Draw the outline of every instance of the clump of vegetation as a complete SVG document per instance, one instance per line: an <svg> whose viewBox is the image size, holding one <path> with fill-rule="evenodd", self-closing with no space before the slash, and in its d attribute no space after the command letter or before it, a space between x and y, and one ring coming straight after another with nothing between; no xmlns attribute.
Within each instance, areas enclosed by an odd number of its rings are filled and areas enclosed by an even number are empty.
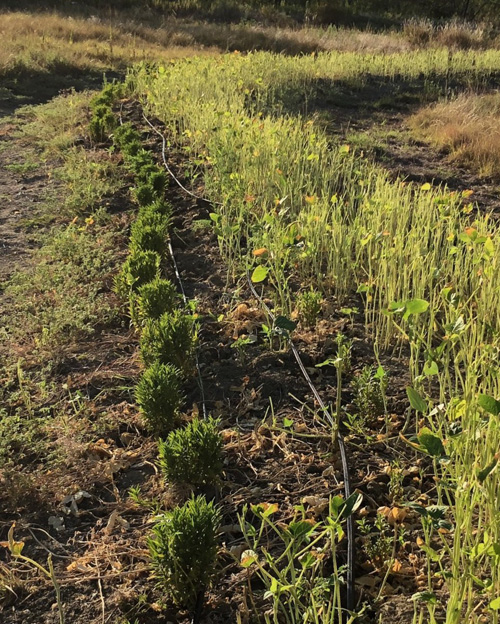
<svg viewBox="0 0 500 624"><path fill-rule="evenodd" d="M131 122L126 122L116 128L113 134L113 141L116 146L123 150L125 146L135 141L140 141L140 135L136 129L133 126Z"/></svg>
<svg viewBox="0 0 500 624"><path fill-rule="evenodd" d="M124 92L124 83L112 82L104 85L100 92L95 95L90 101L90 105L93 110L99 107L111 107L117 100L123 96Z"/></svg>
<svg viewBox="0 0 500 624"><path fill-rule="evenodd" d="M143 216L147 221L149 223L156 222L159 216L167 219L167 223L170 224L172 213L172 208L171 204L163 199L158 199L151 203L147 205L140 208L139 212L139 216Z"/></svg>
<svg viewBox="0 0 500 624"><path fill-rule="evenodd" d="M500 97L498 93L477 95L479 94L460 94L457 98L432 104L422 109L410 118L410 124L418 137L431 142L435 146L448 152L451 160L470 167L482 175L500 177L500 137L498 130L500 119Z"/></svg>
<svg viewBox="0 0 500 624"><path fill-rule="evenodd" d="M385 411L385 391L387 383L385 375L380 377L373 366L365 366L359 375L352 380L351 385L355 393L354 402L361 417L366 418L381 416Z"/></svg>
<svg viewBox="0 0 500 624"><path fill-rule="evenodd" d="M197 339L197 329L195 319L190 315L177 310L172 313L165 313L160 318L147 321L142 332L140 343L141 356L146 366L157 362L176 365L187 377L192 374L194 367L194 356Z"/></svg>
<svg viewBox="0 0 500 624"><path fill-rule="evenodd" d="M133 323L138 327L144 324L147 320L160 318L164 313L173 311L178 300L179 296L174 286L171 281L158 277L149 282L144 284L138 288L137 293L131 293L130 298L130 315Z"/></svg>
<svg viewBox="0 0 500 624"><path fill-rule="evenodd" d="M172 431L166 440L159 442L160 465L167 481L180 482L196 486L214 483L219 478L222 468L221 454L222 450L222 439L218 429L219 421L210 417L203 420L195 419L183 429Z"/></svg>
<svg viewBox="0 0 500 624"><path fill-rule="evenodd" d="M312 326L316 324L319 315L321 311L322 294L314 289L310 289L310 290L299 293L297 300L297 306L301 320L308 326Z"/></svg>
<svg viewBox="0 0 500 624"><path fill-rule="evenodd" d="M159 277L161 258L158 253L151 251L146 251L134 250L124 263L120 272L115 279L115 290L119 296L125 299L129 296L131 292L136 292L142 285Z"/></svg>
<svg viewBox="0 0 500 624"><path fill-rule="evenodd" d="M163 190L158 190L155 186L158 180L161 180L163 185L165 181L165 177L160 175L153 174L146 182L138 184L134 189L133 193L135 201L141 206L145 206L151 204L161 197Z"/></svg>
<svg viewBox="0 0 500 624"><path fill-rule="evenodd" d="M166 254L167 246L168 220L159 214L151 215L151 220L148 213L141 213L133 224L131 229L130 246L132 253L139 251L153 251L162 257Z"/></svg>
<svg viewBox="0 0 500 624"><path fill-rule="evenodd" d="M89 131L91 139L96 142L104 142L116 126L117 122L116 117L109 106L99 105L93 109L91 120L89 124Z"/></svg>
<svg viewBox="0 0 500 624"><path fill-rule="evenodd" d="M123 85L116 83L109 83L95 96L90 101L90 107L92 112L92 116L89 125L89 133L92 140L98 142L104 142L117 126L117 119L112 110L112 104L121 96L123 89Z"/></svg>
<svg viewBox="0 0 500 624"><path fill-rule="evenodd" d="M183 398L181 391L181 373L175 366L156 362L144 371L136 387L135 394L136 401L150 428L157 435L166 435L176 424Z"/></svg>
<svg viewBox="0 0 500 624"><path fill-rule="evenodd" d="M154 570L167 595L178 604L190 608L195 605L199 592L210 584L214 574L217 555L217 532L220 524L221 516L219 509L211 502L207 503L203 496L192 498L182 506L166 513L153 529L153 537L147 540Z"/></svg>
<svg viewBox="0 0 500 624"><path fill-rule="evenodd" d="M102 281L115 270L114 251L116 240L110 227L102 228L99 235L94 227L82 228L75 223L63 228L54 228L50 234L44 237L42 247L35 252L35 265L32 271L15 273L4 290L15 312L9 322L9 334L17 341L35 340L36 348L51 355L48 359L57 361L64 353L63 345L69 344L80 337L92 335L97 324L108 323L115 315Z"/></svg>

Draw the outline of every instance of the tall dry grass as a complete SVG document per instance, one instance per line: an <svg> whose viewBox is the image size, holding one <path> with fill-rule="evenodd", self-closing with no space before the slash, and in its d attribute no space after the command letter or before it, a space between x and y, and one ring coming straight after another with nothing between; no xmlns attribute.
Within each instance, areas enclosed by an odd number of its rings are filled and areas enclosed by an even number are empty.
<svg viewBox="0 0 500 624"><path fill-rule="evenodd" d="M446 102L440 102L424 108L410 118L410 126L419 137L429 141L434 145L449 152L451 159L472 168L481 175L486 176L500 177L500 92L484 95L470 94L462 94L454 100Z"/></svg>
<svg viewBox="0 0 500 624"><path fill-rule="evenodd" d="M398 52L409 48L408 40L395 33L374 33L349 29L325 28L287 28L254 24L217 24L205 22L185 21L173 18L154 18L150 15L132 18L128 13L117 13L112 17L100 15L85 17L71 17L53 12L32 13L24 12L2 12L0 16L0 78L18 79L27 74L102 71L110 70L119 71L138 61L155 61L230 50L268 50L292 55L332 50L347 51Z"/></svg>

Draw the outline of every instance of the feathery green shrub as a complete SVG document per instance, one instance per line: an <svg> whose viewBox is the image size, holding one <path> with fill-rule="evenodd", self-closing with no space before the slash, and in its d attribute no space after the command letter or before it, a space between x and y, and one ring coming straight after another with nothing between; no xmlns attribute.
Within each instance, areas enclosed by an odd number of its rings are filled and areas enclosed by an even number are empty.
<svg viewBox="0 0 500 624"><path fill-rule="evenodd" d="M185 376L190 376L194 369L194 356L197 339L197 327L193 316L176 309L173 313L165 313L160 318L147 321L144 326L140 341L141 356L147 367L157 361L166 364L172 364L179 368Z"/></svg>
<svg viewBox="0 0 500 624"><path fill-rule="evenodd" d="M120 273L116 276L114 287L116 293L123 298L127 298L131 292L137 291L140 286L159 277L161 258L158 253L151 251L145 251L135 250L129 256L122 266Z"/></svg>
<svg viewBox="0 0 500 624"><path fill-rule="evenodd" d="M135 399L151 430L157 435L166 435L176 424L183 399L181 392L181 376L178 369L169 364L155 363L144 371L136 387L135 394Z"/></svg>
<svg viewBox="0 0 500 624"><path fill-rule="evenodd" d="M136 293L131 293L130 298L130 314L132 321L136 327L141 326L150 319L157 319L165 313L173 311L179 298L177 291L171 281L157 277L151 281L140 286Z"/></svg>
<svg viewBox="0 0 500 624"><path fill-rule="evenodd" d="M210 417L203 420L197 418L190 423L184 429L172 430L165 441L159 440L159 459L160 466L167 481L185 483L196 486L214 483L220 475L222 468L222 439L218 429L220 421Z"/></svg>
<svg viewBox="0 0 500 624"><path fill-rule="evenodd" d="M217 534L221 519L220 510L211 502L207 503L204 497L191 498L185 504L166 513L153 529L153 536L149 538L148 543L153 568L167 595L180 605L190 608L194 608L199 592L209 585L214 575L217 555Z"/></svg>

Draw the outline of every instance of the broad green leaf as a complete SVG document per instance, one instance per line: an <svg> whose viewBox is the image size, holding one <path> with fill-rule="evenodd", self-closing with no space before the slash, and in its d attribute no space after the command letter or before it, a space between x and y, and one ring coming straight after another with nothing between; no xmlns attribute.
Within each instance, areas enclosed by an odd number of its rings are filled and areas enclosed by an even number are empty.
<svg viewBox="0 0 500 624"><path fill-rule="evenodd" d="M435 361L427 361L424 365L423 370L423 374L428 377L431 376L436 375L440 372L439 371L438 367Z"/></svg>
<svg viewBox="0 0 500 624"><path fill-rule="evenodd" d="M257 266L254 270L251 277L251 281L254 283L258 283L263 281L267 278L269 271L270 270L266 267L262 266Z"/></svg>
<svg viewBox="0 0 500 624"><path fill-rule="evenodd" d="M443 443L439 436L435 434L429 429L424 427L418 434L418 440L420 444L426 451L430 455L434 457L441 457L445 455L445 451Z"/></svg>
<svg viewBox="0 0 500 624"><path fill-rule="evenodd" d="M419 592L412 595L412 600L426 603L435 604L437 603L437 599L436 595L432 592L426 591L422 591L424 592Z"/></svg>
<svg viewBox="0 0 500 624"><path fill-rule="evenodd" d="M422 299L412 299L414 300L409 300L405 302L405 312L403 317L406 321L412 315L420 314L426 311L429 307L429 303Z"/></svg>
<svg viewBox="0 0 500 624"><path fill-rule="evenodd" d="M495 248L494 244L491 238L488 237L485 242L484 245L484 249L486 253L486 255L491 256L494 254Z"/></svg>
<svg viewBox="0 0 500 624"><path fill-rule="evenodd" d="M414 299L412 300L406 301L405 308L406 306L406 312L410 314L417 314L425 312L429 306L429 302L422 299Z"/></svg>
<svg viewBox="0 0 500 624"><path fill-rule="evenodd" d="M490 602L489 605L490 609L497 611L500 610L500 596Z"/></svg>
<svg viewBox="0 0 500 624"><path fill-rule="evenodd" d="M489 474L493 471L496 466L499 460L495 457L491 463L481 470L477 471L477 477L481 484L482 483L483 483Z"/></svg>
<svg viewBox="0 0 500 624"><path fill-rule="evenodd" d="M284 316L278 316L275 320L274 325L275 327L286 330L290 332L294 330L297 326L297 324L293 321Z"/></svg>
<svg viewBox="0 0 500 624"><path fill-rule="evenodd" d="M411 387L407 387L406 390L408 398L410 402L411 407L415 410L419 412L424 413L428 410L428 405L416 390Z"/></svg>
<svg viewBox="0 0 500 624"><path fill-rule="evenodd" d="M438 552L429 546L425 545L427 544L422 544L420 547L426 554L430 560L435 562L440 561L441 557Z"/></svg>
<svg viewBox="0 0 500 624"><path fill-rule="evenodd" d="M352 515L360 506L362 502L363 498L362 494L357 492L353 492L341 507L340 510L340 514L343 519L346 519Z"/></svg>
<svg viewBox="0 0 500 624"><path fill-rule="evenodd" d="M479 406L492 415L497 416L500 414L500 402L494 398L488 395L480 394L478 398L478 402Z"/></svg>
<svg viewBox="0 0 500 624"><path fill-rule="evenodd" d="M285 428L289 428L293 426L294 421L293 420L286 417L283 420L283 425Z"/></svg>

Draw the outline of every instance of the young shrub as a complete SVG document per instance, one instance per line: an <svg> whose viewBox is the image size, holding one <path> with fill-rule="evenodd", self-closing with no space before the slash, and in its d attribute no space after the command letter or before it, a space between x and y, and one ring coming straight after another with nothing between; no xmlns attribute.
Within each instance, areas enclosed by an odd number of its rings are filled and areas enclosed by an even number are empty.
<svg viewBox="0 0 500 624"><path fill-rule="evenodd" d="M167 178L165 172L158 168L156 170L150 172L147 178L147 182L152 186L155 192L159 195L163 194L164 191L167 185Z"/></svg>
<svg viewBox="0 0 500 624"><path fill-rule="evenodd" d="M164 199L157 199L152 203L142 207L139 210L139 216L147 216L148 220L155 218L153 215L160 215L167 218L169 224L172 214L172 205Z"/></svg>
<svg viewBox="0 0 500 624"><path fill-rule="evenodd" d="M132 253L139 250L146 251L154 251L163 257L167 249L167 241L168 221L160 216L155 217L152 223L148 223L147 216L143 215L138 217L132 226L131 230L130 245L130 249Z"/></svg>
<svg viewBox="0 0 500 624"><path fill-rule="evenodd" d="M128 297L131 292L136 292L140 286L159 277L161 258L158 253L151 251L144 251L134 250L124 263L120 272L116 277L114 288L116 293L123 298Z"/></svg>
<svg viewBox="0 0 500 624"><path fill-rule="evenodd" d="M221 519L220 511L212 502L207 503L203 496L189 499L184 505L166 513L153 529L153 536L147 540L154 570L168 597L178 604L191 609L195 606L199 592L209 585L213 577L217 554L217 542L216 538Z"/></svg>
<svg viewBox="0 0 500 624"><path fill-rule="evenodd" d="M222 439L218 429L219 421L210 417L204 420L195 419L183 429L179 429L171 432L165 441L159 440L159 448L160 466L167 481L184 483L197 486L214 483L220 475L222 468L221 454L222 450Z"/></svg>
<svg viewBox="0 0 500 624"><path fill-rule="evenodd" d="M155 167L151 153L143 148L142 143L140 149L134 154L130 154L128 151L128 145L136 144L135 140L131 143L124 145L122 150L126 156L127 165L137 176L143 170L145 170L150 167Z"/></svg>
<svg viewBox="0 0 500 624"><path fill-rule="evenodd" d="M105 85L100 92L93 97L90 102L90 105L93 109L99 106L104 106L111 107L113 103L123 96L124 88L123 83L112 82Z"/></svg>
<svg viewBox="0 0 500 624"><path fill-rule="evenodd" d="M116 128L113 134L113 142L121 149L127 144L129 144L135 141L140 141L140 135L134 128L130 122L126 122Z"/></svg>
<svg viewBox="0 0 500 624"><path fill-rule="evenodd" d="M125 162L129 163L131 159L137 156L143 149L142 142L138 139L134 139L130 141L123 144L120 148L123 154Z"/></svg>
<svg viewBox="0 0 500 624"><path fill-rule="evenodd" d="M89 126L89 131L91 139L96 142L101 142L105 141L107 137L113 130L116 125L116 118L110 107L101 105L95 108L93 111L92 117Z"/></svg>
<svg viewBox="0 0 500 624"><path fill-rule="evenodd" d="M377 417L383 415L385 411L385 400L386 380L385 376L377 379L374 367L370 366L365 366L359 375L352 380L351 385L355 393L353 401L359 411L359 415L365 418Z"/></svg>
<svg viewBox="0 0 500 624"><path fill-rule="evenodd" d="M136 327L143 325L148 319L157 319L167 312L172 312L176 305L179 296L173 284L168 280L157 277L151 281L142 285L138 288L137 293L131 293L130 300L130 314L132 321Z"/></svg>
<svg viewBox="0 0 500 624"><path fill-rule="evenodd" d="M156 192L152 186L148 183L144 183L136 186L133 192L134 197L135 201L140 205L138 206L144 206L153 203L158 197Z"/></svg>
<svg viewBox="0 0 500 624"><path fill-rule="evenodd" d="M166 364L172 364L179 368L185 376L189 376L193 373L194 365L194 355L197 339L197 330L195 321L193 317L176 309L173 313L165 313L160 318L147 321L144 326L140 341L141 356L147 367L157 361Z"/></svg>
<svg viewBox="0 0 500 624"><path fill-rule="evenodd" d="M311 326L315 325L318 317L321 311L322 294L319 292L312 289L311 290L302 292L298 295L297 302L297 306L301 320L307 325Z"/></svg>
<svg viewBox="0 0 500 624"><path fill-rule="evenodd" d="M179 370L175 366L156 363L144 371L136 387L135 394L136 401L152 432L157 436L165 435L176 425L179 411L183 400L181 393L181 378Z"/></svg>

